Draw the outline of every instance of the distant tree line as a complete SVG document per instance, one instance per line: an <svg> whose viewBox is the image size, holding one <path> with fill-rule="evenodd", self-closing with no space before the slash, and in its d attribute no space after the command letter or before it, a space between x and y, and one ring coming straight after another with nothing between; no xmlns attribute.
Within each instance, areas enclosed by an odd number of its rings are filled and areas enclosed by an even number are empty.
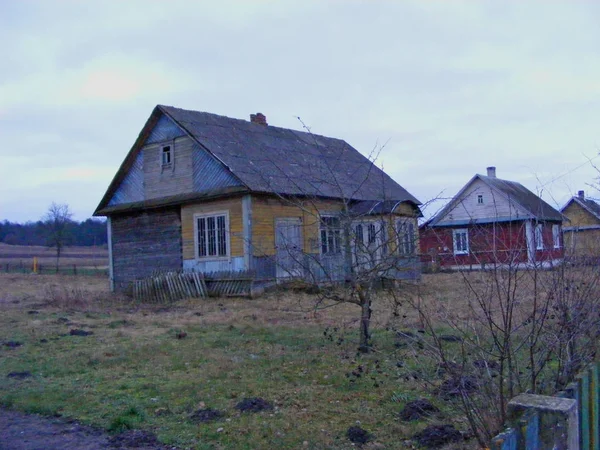
<svg viewBox="0 0 600 450"><path fill-rule="evenodd" d="M54 246L53 237L55 231L50 225L47 220L34 222L18 223L6 221L0 222L0 242L13 245L29 245ZM90 219L80 222L68 219L65 224L64 241L64 245L71 246L101 246L107 244L107 232L106 221L101 219Z"/></svg>

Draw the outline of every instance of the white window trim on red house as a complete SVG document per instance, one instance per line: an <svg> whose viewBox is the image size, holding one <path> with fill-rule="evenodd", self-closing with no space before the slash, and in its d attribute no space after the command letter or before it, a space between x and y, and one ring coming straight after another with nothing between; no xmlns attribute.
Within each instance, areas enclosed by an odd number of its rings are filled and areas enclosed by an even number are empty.
<svg viewBox="0 0 600 450"><path fill-rule="evenodd" d="M560 232L560 225L556 224L552 225L553 245L555 249L557 249L561 247Z"/></svg>
<svg viewBox="0 0 600 450"><path fill-rule="evenodd" d="M534 229L534 238L535 246L536 250L544 250L543 233L543 224L541 224L537 223Z"/></svg>
<svg viewBox="0 0 600 450"><path fill-rule="evenodd" d="M468 229L464 228L465 229L453 229L453 245L454 255L463 255L469 253L469 248ZM460 235L464 235L464 238L461 239Z"/></svg>

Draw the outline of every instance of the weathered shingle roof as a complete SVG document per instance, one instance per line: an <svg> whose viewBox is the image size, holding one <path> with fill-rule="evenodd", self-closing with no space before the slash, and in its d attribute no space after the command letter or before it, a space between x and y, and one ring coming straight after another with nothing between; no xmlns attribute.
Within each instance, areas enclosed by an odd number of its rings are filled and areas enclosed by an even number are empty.
<svg viewBox="0 0 600 450"><path fill-rule="evenodd" d="M358 151L342 140L289 129L263 125L204 112L193 111L159 105L159 109L183 128L202 146L218 159L252 191L276 193L284 195L307 195L362 200L382 200L407 201L418 205L420 202Z"/></svg>
<svg viewBox="0 0 600 450"><path fill-rule="evenodd" d="M521 206L535 218L539 220L562 221L563 217L561 213L528 189L520 183L482 175L478 175L479 178L491 187L503 193Z"/></svg>
<svg viewBox="0 0 600 450"><path fill-rule="evenodd" d="M524 209L528 216L519 218L500 218L493 216L486 218L471 219L470 223L488 223L504 221L531 219L542 221L562 221L563 217L561 213L528 189L520 183L493 177L476 174L439 213L420 226L423 227L435 227L442 220L455 204L457 200L461 199L463 194L476 180L480 180L495 191L503 195L509 200Z"/></svg>

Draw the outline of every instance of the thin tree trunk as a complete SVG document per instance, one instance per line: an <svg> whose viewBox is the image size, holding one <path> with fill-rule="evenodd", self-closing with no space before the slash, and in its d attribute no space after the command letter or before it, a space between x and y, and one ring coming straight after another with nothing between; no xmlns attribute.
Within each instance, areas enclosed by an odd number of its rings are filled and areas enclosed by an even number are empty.
<svg viewBox="0 0 600 450"><path fill-rule="evenodd" d="M367 353L371 350L370 345L370 336L369 331L371 315L372 312L371 307L371 300L370 295L360 294L361 304L361 308L360 335L359 350L362 352Z"/></svg>

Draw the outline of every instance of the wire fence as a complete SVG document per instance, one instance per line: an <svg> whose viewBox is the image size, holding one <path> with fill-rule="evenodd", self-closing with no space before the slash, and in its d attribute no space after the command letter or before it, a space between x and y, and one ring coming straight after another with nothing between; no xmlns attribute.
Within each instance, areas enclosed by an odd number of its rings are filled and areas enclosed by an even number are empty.
<svg viewBox="0 0 600 450"><path fill-rule="evenodd" d="M6 262L0 264L0 271L6 273L23 273L50 274L76 275L89 276L108 276L108 268L87 265L75 264L62 264L58 265L50 263L43 263L25 262L21 260L17 262Z"/></svg>

